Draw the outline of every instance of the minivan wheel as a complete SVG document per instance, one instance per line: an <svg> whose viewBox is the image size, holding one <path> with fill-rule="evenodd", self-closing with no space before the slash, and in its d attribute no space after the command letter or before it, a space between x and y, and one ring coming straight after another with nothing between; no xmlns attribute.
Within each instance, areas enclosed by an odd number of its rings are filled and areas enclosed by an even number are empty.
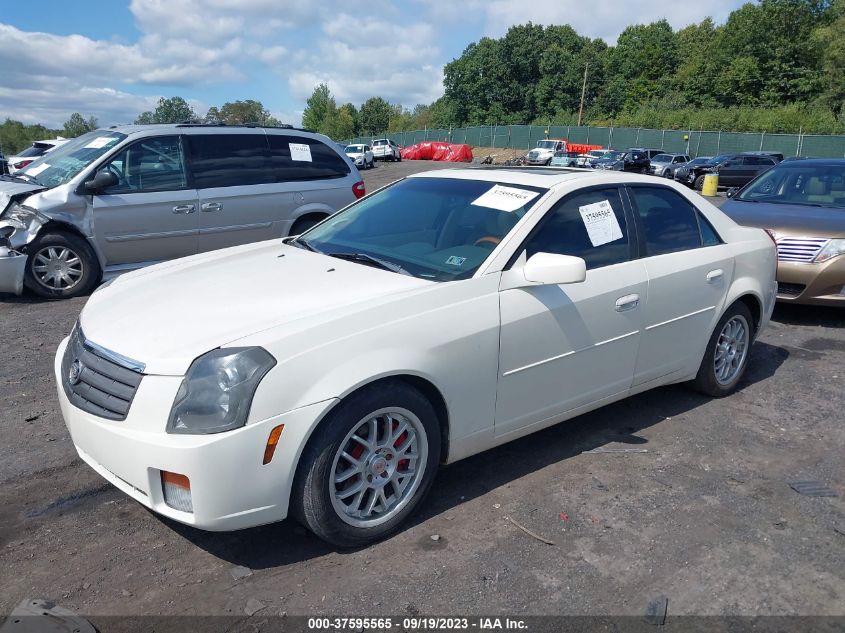
<svg viewBox="0 0 845 633"><path fill-rule="evenodd" d="M83 239L70 233L47 233L36 238L28 247L28 258L25 271L25 285L42 298L51 299L65 299L85 294L93 288L99 276L99 265L93 252Z"/></svg>
<svg viewBox="0 0 845 633"><path fill-rule="evenodd" d="M697 375L692 384L694 388L703 393L715 397L723 397L734 391L746 369L754 332L753 318L747 306L741 302L735 302L725 313L714 328Z"/></svg>
<svg viewBox="0 0 845 633"><path fill-rule="evenodd" d="M427 493L434 479L440 457L440 430L436 412L425 396L409 385L396 381L358 392L339 404L317 430L301 456L292 494L292 511L299 521L321 538L339 547L357 547L376 541L390 534L411 514Z"/></svg>

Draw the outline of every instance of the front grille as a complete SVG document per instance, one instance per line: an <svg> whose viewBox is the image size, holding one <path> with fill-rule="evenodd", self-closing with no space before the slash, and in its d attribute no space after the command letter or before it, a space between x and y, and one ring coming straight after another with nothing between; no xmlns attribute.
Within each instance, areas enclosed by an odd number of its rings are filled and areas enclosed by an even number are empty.
<svg viewBox="0 0 845 633"><path fill-rule="evenodd" d="M826 245L829 240L825 238L784 237L777 240L778 259L782 261L801 262L811 262L818 254L821 249Z"/></svg>
<svg viewBox="0 0 845 633"><path fill-rule="evenodd" d="M792 296L797 296L801 294L807 286L803 284L790 283L778 282L778 288L777 292L781 295Z"/></svg>
<svg viewBox="0 0 845 633"><path fill-rule="evenodd" d="M125 419L143 375L136 367L130 368L131 361L124 362L118 359L118 355L109 353L86 341L78 324L72 333L62 361L62 386L71 403L78 408L103 418L119 421Z"/></svg>

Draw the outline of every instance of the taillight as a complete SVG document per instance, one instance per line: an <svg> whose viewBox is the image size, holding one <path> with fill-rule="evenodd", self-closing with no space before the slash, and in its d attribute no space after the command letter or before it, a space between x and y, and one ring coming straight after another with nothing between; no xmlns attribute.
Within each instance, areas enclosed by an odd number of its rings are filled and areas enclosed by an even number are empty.
<svg viewBox="0 0 845 633"><path fill-rule="evenodd" d="M26 160L23 160L16 163L12 166L15 170L19 170L24 168L34 161L32 160L34 159L30 159Z"/></svg>
<svg viewBox="0 0 845 633"><path fill-rule="evenodd" d="M360 199L366 194L365 185L363 181L359 181L352 186L352 191L356 199Z"/></svg>

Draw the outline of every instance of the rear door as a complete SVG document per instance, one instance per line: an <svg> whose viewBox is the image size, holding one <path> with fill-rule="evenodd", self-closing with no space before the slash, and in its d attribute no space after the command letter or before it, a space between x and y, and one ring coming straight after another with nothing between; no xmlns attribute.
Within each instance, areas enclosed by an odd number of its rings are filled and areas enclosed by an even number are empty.
<svg viewBox="0 0 845 633"><path fill-rule="evenodd" d="M733 258L729 246L724 244L703 216L685 196L669 187L660 185L629 185L628 190L637 218L641 253L648 275L648 299L645 306L644 327L634 378L634 387L672 374L694 372L698 366L706 343L723 308L727 291L733 275Z"/></svg>
<svg viewBox="0 0 845 633"><path fill-rule="evenodd" d="M749 176L752 172L750 166L746 162L750 157L738 156L727 161L722 164L719 169L719 185L732 187L741 185L750 180Z"/></svg>
<svg viewBox="0 0 845 633"><path fill-rule="evenodd" d="M199 253L236 245L271 239L283 236L284 221L290 216L292 201L290 193L282 190L274 178L270 166L269 146L264 130L236 131L221 130L213 133L187 134L189 164L199 196Z"/></svg>
<svg viewBox="0 0 845 633"><path fill-rule="evenodd" d="M751 156L745 158L748 164L748 177L742 182L737 185L742 186L761 173L773 167L777 162L772 158L761 156Z"/></svg>
<svg viewBox="0 0 845 633"><path fill-rule="evenodd" d="M105 256L107 266L162 261L197 253L199 221L197 192L190 184L186 169L181 137L177 135L144 138L126 147L99 169L112 172L118 179L118 184L93 197L95 239Z"/></svg>

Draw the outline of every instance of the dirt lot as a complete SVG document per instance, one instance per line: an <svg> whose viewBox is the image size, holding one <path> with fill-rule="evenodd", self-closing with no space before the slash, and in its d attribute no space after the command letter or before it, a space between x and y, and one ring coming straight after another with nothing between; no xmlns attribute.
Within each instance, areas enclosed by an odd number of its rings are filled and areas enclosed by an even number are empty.
<svg viewBox="0 0 845 633"><path fill-rule="evenodd" d="M443 469L426 504L407 528L384 543L354 552L334 551L291 522L230 534L207 534L160 519L107 484L77 458L57 409L51 357L85 303L84 299L53 303L5 296L0 298L3 360L0 375L0 615L25 598L47 598L89 616L145 614L244 614L248 600L256 618L277 614L396 615L421 614L643 614L648 602L661 594L669 598L669 614L845 614L845 389L845 311L779 305L772 323L755 346L741 391L723 400L708 400L679 385L647 393ZM410 162L382 165L364 174L369 190L420 167ZM840 496L823 498L798 495L787 482L821 480ZM600 446L647 449L645 453L581 454ZM508 517L555 544L542 543L514 526Z"/></svg>

